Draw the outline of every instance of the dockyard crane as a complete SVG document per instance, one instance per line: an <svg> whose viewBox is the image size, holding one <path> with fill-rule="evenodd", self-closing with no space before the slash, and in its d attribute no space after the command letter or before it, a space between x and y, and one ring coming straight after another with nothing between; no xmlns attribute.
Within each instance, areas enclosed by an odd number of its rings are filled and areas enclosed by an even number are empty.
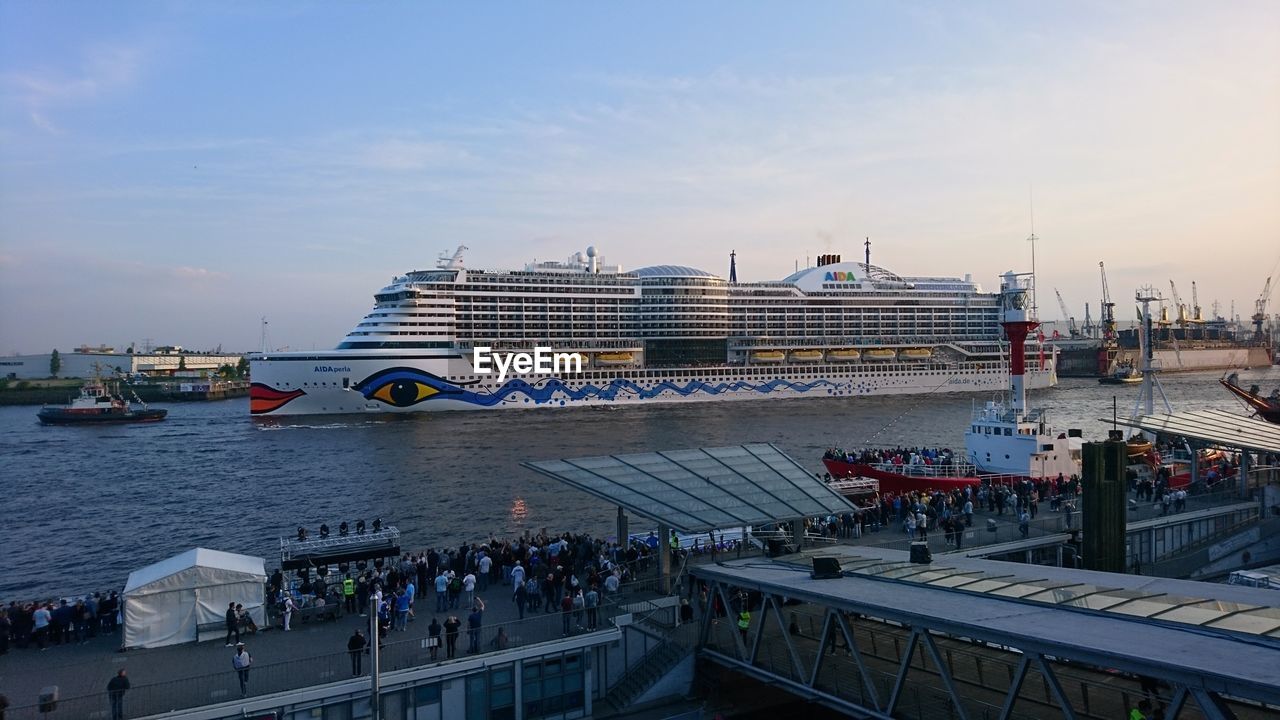
<svg viewBox="0 0 1280 720"><path fill-rule="evenodd" d="M1183 332L1183 337L1187 338L1187 327L1189 323L1189 308L1184 304L1173 280L1169 280L1174 305L1175 315L1174 322L1182 328Z"/></svg>
<svg viewBox="0 0 1280 720"><path fill-rule="evenodd" d="M1098 328L1093 322L1091 315L1089 303L1085 303L1085 318L1081 330L1085 337L1090 338L1096 338Z"/></svg>
<svg viewBox="0 0 1280 720"><path fill-rule="evenodd" d="M1170 279L1171 294L1175 317L1173 321L1168 321L1164 306L1161 307L1163 321L1166 321L1166 330L1176 355L1179 367L1183 366L1177 334L1170 325L1175 324L1181 327L1185 339L1187 335L1188 317L1187 306L1183 303L1174 281Z"/></svg>
<svg viewBox="0 0 1280 720"><path fill-rule="evenodd" d="M1198 299L1197 285L1195 280L1191 281L1192 299L1192 316L1189 321L1199 326L1200 332L1200 338L1204 340L1205 332L1205 320L1202 315L1202 309Z"/></svg>
<svg viewBox="0 0 1280 720"><path fill-rule="evenodd" d="M1102 296L1101 308L1102 308L1101 322L1103 334L1104 344L1113 345L1117 341L1116 323L1114 315L1115 304L1111 299L1106 275L1104 262L1100 261L1099 264L1101 276Z"/></svg>
<svg viewBox="0 0 1280 720"><path fill-rule="evenodd" d="M1072 339L1076 339L1080 337L1080 333L1076 323L1075 318L1071 316L1067 306L1059 290L1055 289L1055 294L1064 320L1067 324L1069 334Z"/></svg>
<svg viewBox="0 0 1280 720"><path fill-rule="evenodd" d="M1271 292L1271 279L1270 275L1266 280L1263 289L1255 303L1255 312L1251 318L1254 324L1254 341L1261 343L1265 341L1263 329L1263 325L1266 319L1266 307L1268 303Z"/></svg>

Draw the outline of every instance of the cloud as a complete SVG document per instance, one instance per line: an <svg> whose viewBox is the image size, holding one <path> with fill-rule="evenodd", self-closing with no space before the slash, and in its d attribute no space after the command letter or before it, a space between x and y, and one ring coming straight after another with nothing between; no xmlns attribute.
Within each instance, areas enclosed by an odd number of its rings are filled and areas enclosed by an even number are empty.
<svg viewBox="0 0 1280 720"><path fill-rule="evenodd" d="M185 266L178 266L169 271L170 275L180 280L220 280L228 277L225 273L204 268L200 268Z"/></svg>
<svg viewBox="0 0 1280 720"><path fill-rule="evenodd" d="M33 125L52 134L60 134L62 131L40 112L32 109L29 113L29 117Z"/></svg>
<svg viewBox="0 0 1280 720"><path fill-rule="evenodd" d="M33 125L47 132L58 133L58 128L47 115L51 109L76 106L131 86L138 79L144 54L140 48L117 45L97 45L86 50L78 67L73 71L41 69L12 70L0 76L0 83L9 97L26 108Z"/></svg>

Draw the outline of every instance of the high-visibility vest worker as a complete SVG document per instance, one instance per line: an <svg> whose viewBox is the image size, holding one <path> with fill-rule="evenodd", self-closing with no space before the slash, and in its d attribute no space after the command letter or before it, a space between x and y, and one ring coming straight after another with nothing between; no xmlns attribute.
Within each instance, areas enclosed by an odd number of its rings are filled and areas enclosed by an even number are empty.
<svg viewBox="0 0 1280 720"><path fill-rule="evenodd" d="M749 628L750 620L750 615L749 611L743 610L739 615L737 624L739 629L744 631Z"/></svg>
<svg viewBox="0 0 1280 720"><path fill-rule="evenodd" d="M354 596L355 592L355 582L349 577L343 580L343 592L344 596L349 597Z"/></svg>
<svg viewBox="0 0 1280 720"><path fill-rule="evenodd" d="M680 547L680 541L678 537L674 531L673 531L670 536L669 542L671 550L675 551L679 551Z"/></svg>

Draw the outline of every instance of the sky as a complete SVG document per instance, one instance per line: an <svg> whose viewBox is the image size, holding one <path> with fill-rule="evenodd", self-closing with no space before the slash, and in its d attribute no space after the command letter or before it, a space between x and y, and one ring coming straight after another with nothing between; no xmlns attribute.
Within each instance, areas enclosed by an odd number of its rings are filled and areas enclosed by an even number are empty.
<svg viewBox="0 0 1280 720"><path fill-rule="evenodd" d="M696 3L144 2L0 1L0 355L99 344L257 350L266 317L269 348L331 349L373 305L372 294L399 273L433 266L438 255L465 243L470 266L510 270L596 246L609 263L691 265L725 275L734 249L742 280L777 280L825 252L861 260L864 237L872 240L872 262L903 275L971 276L993 290L1003 270L1031 270L1032 231L1042 319L1059 319L1054 288L1082 321L1085 302L1098 314L1101 260L1122 321L1136 289L1150 284L1168 297L1171 278L1189 304L1192 280L1207 317L1214 301L1247 317L1269 274L1280 285L1280 2L700 2Z"/></svg>

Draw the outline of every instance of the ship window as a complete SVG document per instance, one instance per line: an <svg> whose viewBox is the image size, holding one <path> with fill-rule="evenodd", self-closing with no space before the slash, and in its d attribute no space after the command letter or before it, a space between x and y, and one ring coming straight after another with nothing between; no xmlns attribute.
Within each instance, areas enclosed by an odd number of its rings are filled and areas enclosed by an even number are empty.
<svg viewBox="0 0 1280 720"><path fill-rule="evenodd" d="M342 380L342 385L344 389L348 389L350 384L350 379L347 377L343 377Z"/></svg>
<svg viewBox="0 0 1280 720"><path fill-rule="evenodd" d="M1011 436L1013 431L1009 428L1004 428L1004 435L1007 436Z"/></svg>

